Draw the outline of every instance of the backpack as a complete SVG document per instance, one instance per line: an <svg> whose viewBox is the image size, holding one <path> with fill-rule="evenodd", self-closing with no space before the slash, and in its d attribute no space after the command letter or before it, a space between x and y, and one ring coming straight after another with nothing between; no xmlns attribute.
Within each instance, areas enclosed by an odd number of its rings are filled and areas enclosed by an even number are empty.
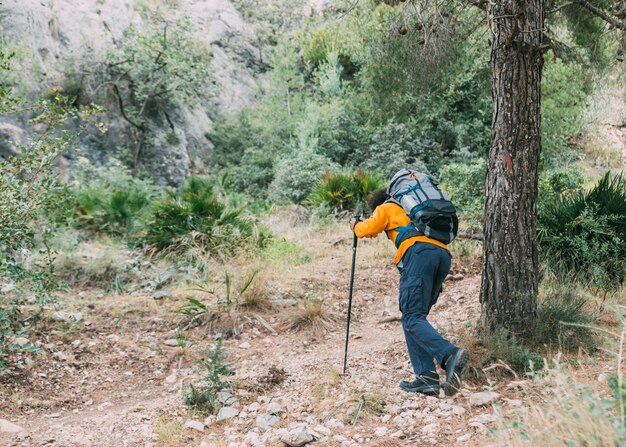
<svg viewBox="0 0 626 447"><path fill-rule="evenodd" d="M452 243L458 232L458 220L456 212L457 208L442 191L438 188L436 183L426 174L409 169L403 169L395 174L392 178L387 189L387 201L395 203L402 207L412 221L408 225L396 228L399 233L395 242L397 248L405 240L410 237L422 235L432 238L446 244Z"/></svg>

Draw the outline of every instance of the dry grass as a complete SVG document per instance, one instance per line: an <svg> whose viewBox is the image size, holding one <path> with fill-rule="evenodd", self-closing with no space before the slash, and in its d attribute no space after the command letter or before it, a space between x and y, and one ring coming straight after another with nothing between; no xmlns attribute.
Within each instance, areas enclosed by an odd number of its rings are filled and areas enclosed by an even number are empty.
<svg viewBox="0 0 626 447"><path fill-rule="evenodd" d="M133 279L132 273L127 267L129 260L128 254L112 244L105 247L98 244L85 244L75 251L60 253L55 260L55 272L58 278L73 287L85 288L99 288L111 292L121 293L124 289Z"/></svg>
<svg viewBox="0 0 626 447"><path fill-rule="evenodd" d="M184 430L182 421L170 420L163 414L158 417L154 431L158 437L158 443L159 447L178 447L184 445L196 445L196 443L189 443L189 430Z"/></svg>
<svg viewBox="0 0 626 447"><path fill-rule="evenodd" d="M495 436L498 446L517 447L542 446L617 446L624 440L618 430L620 423L617 409L606 398L588 387L573 382L569 373L561 367L541 372L547 376L540 381L546 387L544 394L550 395L544 403L532 403L525 409L520 410L512 422L501 422Z"/></svg>
<svg viewBox="0 0 626 447"><path fill-rule="evenodd" d="M285 317L283 326L287 329L298 331L306 329L310 329L315 332L319 332L331 329L334 318L328 310L323 300L316 298L306 297L296 307L289 311Z"/></svg>

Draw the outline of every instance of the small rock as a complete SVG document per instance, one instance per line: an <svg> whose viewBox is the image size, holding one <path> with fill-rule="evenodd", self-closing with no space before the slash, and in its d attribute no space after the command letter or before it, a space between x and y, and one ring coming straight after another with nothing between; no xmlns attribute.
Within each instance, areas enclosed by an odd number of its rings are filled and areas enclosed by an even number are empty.
<svg viewBox="0 0 626 447"><path fill-rule="evenodd" d="M298 427L290 430L286 433L281 436L281 441L288 445L292 447L300 447L314 440L313 436L306 427Z"/></svg>
<svg viewBox="0 0 626 447"><path fill-rule="evenodd" d="M204 430L204 424L198 421L194 420L188 420L184 425L185 430L186 429L192 429L201 432L205 431Z"/></svg>
<svg viewBox="0 0 626 447"><path fill-rule="evenodd" d="M17 433L25 430L21 427L9 421L4 419L0 419L0 433Z"/></svg>
<svg viewBox="0 0 626 447"><path fill-rule="evenodd" d="M68 356L64 353L59 351L53 353L53 357L61 361L66 361L68 360Z"/></svg>
<svg viewBox="0 0 626 447"><path fill-rule="evenodd" d="M53 321L74 322L80 322L83 318L82 314L77 312L75 313L64 311L57 311L52 314L51 318Z"/></svg>
<svg viewBox="0 0 626 447"><path fill-rule="evenodd" d="M219 411L217 417L217 422L221 421L235 417L239 414L239 412L236 408L230 407L222 407Z"/></svg>
<svg viewBox="0 0 626 447"><path fill-rule="evenodd" d="M2 289L1 287L0 292L4 293L8 293L16 289L16 285L13 283L5 283L7 284L3 284Z"/></svg>
<svg viewBox="0 0 626 447"><path fill-rule="evenodd" d="M267 413L271 415L277 415L283 411L283 409L281 405L275 402L273 402L268 405L267 409Z"/></svg>
<svg viewBox="0 0 626 447"><path fill-rule="evenodd" d="M439 430L439 424L437 423L433 423L422 427L421 429L422 433L426 434L430 434L435 432Z"/></svg>
<svg viewBox="0 0 626 447"><path fill-rule="evenodd" d="M239 345L239 347L242 349L250 349L251 346L249 342L244 342Z"/></svg>
<svg viewBox="0 0 626 447"><path fill-rule="evenodd" d="M401 416L397 416L393 418L393 423L397 426L402 426L406 424L406 419Z"/></svg>
<svg viewBox="0 0 626 447"><path fill-rule="evenodd" d="M111 343L116 343L120 341L121 337L119 335L113 334L111 334L106 337L108 341L113 342Z"/></svg>
<svg viewBox="0 0 626 447"><path fill-rule="evenodd" d="M515 407L521 407L522 405L522 400L510 399L505 401L508 406Z"/></svg>
<svg viewBox="0 0 626 447"><path fill-rule="evenodd" d="M27 338L23 337L17 337L13 339L12 338L12 343L21 347L22 347L29 344L30 342Z"/></svg>
<svg viewBox="0 0 626 447"><path fill-rule="evenodd" d="M158 301L161 300L168 299L172 297L172 295L170 292L163 290L162 290L155 292L153 295L153 299Z"/></svg>
<svg viewBox="0 0 626 447"><path fill-rule="evenodd" d="M326 425L332 428L342 428L346 425L344 423L334 418L330 418L326 423Z"/></svg>
<svg viewBox="0 0 626 447"><path fill-rule="evenodd" d="M453 406L452 409L452 413L456 415L462 415L466 412L465 408L464 408L460 406Z"/></svg>
<svg viewBox="0 0 626 447"><path fill-rule="evenodd" d="M260 410L261 406L258 402L252 402L247 408L249 412L255 412L259 410Z"/></svg>
<svg viewBox="0 0 626 447"><path fill-rule="evenodd" d="M603 373L600 373L597 377L597 381L601 383L606 383L607 381L607 375Z"/></svg>
<svg viewBox="0 0 626 447"><path fill-rule="evenodd" d="M492 414L483 414L475 417L469 420L468 422L472 423L473 422L477 422L483 424L487 424L493 422L494 422L498 419L496 415Z"/></svg>
<svg viewBox="0 0 626 447"><path fill-rule="evenodd" d="M468 442L471 438L471 434L469 433L466 434L461 436L457 438L457 442Z"/></svg>
<svg viewBox="0 0 626 447"><path fill-rule="evenodd" d="M177 378L177 371L175 370L174 369L170 375L166 377L165 382L169 384L172 384L176 382Z"/></svg>
<svg viewBox="0 0 626 447"><path fill-rule="evenodd" d="M470 405L475 406L482 406L490 404L498 400L499 394L495 392L491 391L482 391L484 392L473 393L470 395L469 400Z"/></svg>
<svg viewBox="0 0 626 447"><path fill-rule="evenodd" d="M61 414L60 416L60 413L53 413L48 417L53 418L60 418Z"/></svg>
<svg viewBox="0 0 626 447"><path fill-rule="evenodd" d="M386 427L378 427L374 432L374 436L378 437L382 437L386 435L388 431L388 428Z"/></svg>
<svg viewBox="0 0 626 447"><path fill-rule="evenodd" d="M236 399L234 395L232 390L222 390L217 393L216 396L217 401L223 405L224 406L231 406L236 403Z"/></svg>
<svg viewBox="0 0 626 447"><path fill-rule="evenodd" d="M208 416L203 422L206 428L210 426L214 423L216 422L216 416L212 415Z"/></svg>
<svg viewBox="0 0 626 447"><path fill-rule="evenodd" d="M168 339L163 342L166 346L173 347L179 346L177 345L179 344L178 341L176 339Z"/></svg>
<svg viewBox="0 0 626 447"><path fill-rule="evenodd" d="M323 436L330 437L332 434L331 430L326 427L322 425L316 425L318 426L314 427L314 431Z"/></svg>
<svg viewBox="0 0 626 447"><path fill-rule="evenodd" d="M256 419L256 426L264 430L267 430L278 423L280 418L277 416L264 413L258 415Z"/></svg>

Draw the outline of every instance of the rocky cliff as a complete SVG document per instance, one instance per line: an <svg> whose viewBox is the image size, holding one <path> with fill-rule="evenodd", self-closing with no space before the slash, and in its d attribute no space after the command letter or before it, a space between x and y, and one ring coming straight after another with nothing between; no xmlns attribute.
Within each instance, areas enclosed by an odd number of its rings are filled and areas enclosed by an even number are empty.
<svg viewBox="0 0 626 447"><path fill-rule="evenodd" d="M3 44L18 49L20 62L17 69L22 87L35 97L51 87L66 88L71 65L90 55L102 53L119 44L131 25L140 30L146 25L148 14L158 8L169 18L189 17L196 41L207 49L210 76L198 91L199 102L194 105L179 104L167 114L168 127L159 119L148 120L142 131L150 142L141 152L138 164L161 185L179 186L191 169L203 170L212 146L209 136L213 119L220 114L231 114L254 99L257 82L269 67L271 49L259 44L256 35L260 22L255 22L247 8L262 7L266 2L255 0L64 0L5 0L0 7L0 32ZM84 133L81 138L81 154L95 162L106 162L118 148L133 146L133 129L123 118L117 102L111 99L103 104L108 110L105 119L108 130L103 136L95 130ZM25 118L0 117L0 156L12 152L11 142L22 142L31 131ZM300 12L302 18L313 8L320 7L324 3L317 0L302 5ZM71 164L72 155L67 155L66 164Z"/></svg>

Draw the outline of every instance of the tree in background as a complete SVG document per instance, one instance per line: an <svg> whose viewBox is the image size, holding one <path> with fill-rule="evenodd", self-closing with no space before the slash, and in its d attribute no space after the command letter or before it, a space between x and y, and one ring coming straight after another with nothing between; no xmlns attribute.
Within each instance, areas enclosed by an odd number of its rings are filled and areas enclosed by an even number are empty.
<svg viewBox="0 0 626 447"><path fill-rule="evenodd" d="M194 37L194 31L188 19L184 18L174 21L166 20L158 9L151 15L149 24L142 31L132 26L126 30L123 38L103 55L89 54L75 68L76 81L88 96L105 103L100 96L104 93L107 99L112 100L113 106L130 127L133 143L132 164L136 171L140 169L140 160L150 134L150 123L170 129L169 137L172 143L176 143L176 129L171 117L172 112L182 104L194 104L200 101L202 90L211 79L208 67L211 52Z"/></svg>

